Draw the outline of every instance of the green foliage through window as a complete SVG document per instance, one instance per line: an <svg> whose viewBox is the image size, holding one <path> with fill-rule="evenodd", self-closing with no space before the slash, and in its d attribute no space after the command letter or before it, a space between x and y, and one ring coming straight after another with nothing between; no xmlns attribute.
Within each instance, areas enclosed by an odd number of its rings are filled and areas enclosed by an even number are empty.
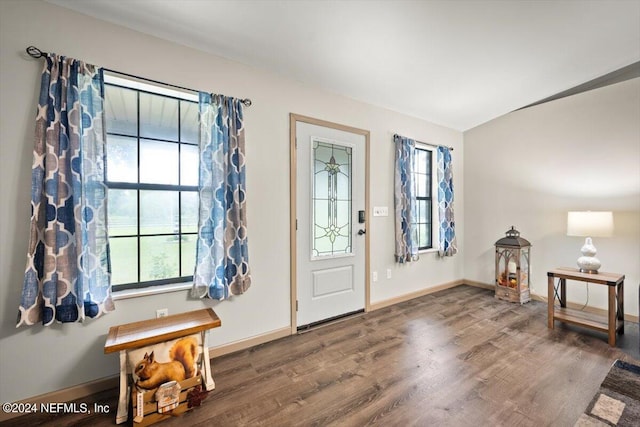
<svg viewBox="0 0 640 427"><path fill-rule="evenodd" d="M188 281L192 279L195 261L195 245L197 234L198 200L197 194L198 176L198 100L192 95L111 75L105 75L105 102L107 141L108 218L113 288L117 290Z"/></svg>

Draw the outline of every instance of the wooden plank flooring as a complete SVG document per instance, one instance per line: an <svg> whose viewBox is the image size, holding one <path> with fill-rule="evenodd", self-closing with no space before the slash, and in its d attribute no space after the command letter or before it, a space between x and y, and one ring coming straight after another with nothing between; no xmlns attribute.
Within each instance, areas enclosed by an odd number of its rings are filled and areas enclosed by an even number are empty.
<svg viewBox="0 0 640 427"><path fill-rule="evenodd" d="M617 349L609 348L605 334L585 334L580 330L557 323L554 330L547 329L547 305L536 301L521 305L496 300L491 291L465 286L460 286L369 313L363 314L290 337L212 360L216 387L200 407L182 416L163 422L164 426L344 426L384 425L391 426L572 426L588 404L615 359L634 360ZM49 416L40 414L11 420L5 425L105 426L114 424L118 390L114 389L80 400L93 408L93 402L109 405L111 414Z"/></svg>

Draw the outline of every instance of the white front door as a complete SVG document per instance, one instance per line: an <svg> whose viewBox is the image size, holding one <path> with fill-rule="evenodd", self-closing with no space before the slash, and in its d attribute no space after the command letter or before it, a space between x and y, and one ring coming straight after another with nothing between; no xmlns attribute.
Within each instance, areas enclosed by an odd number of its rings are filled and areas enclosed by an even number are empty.
<svg viewBox="0 0 640 427"><path fill-rule="evenodd" d="M299 327L365 309L365 250L366 244L365 167L366 139L365 135L298 121L296 125L297 153L297 184L296 189L297 229L296 234L297 262L297 326Z"/></svg>

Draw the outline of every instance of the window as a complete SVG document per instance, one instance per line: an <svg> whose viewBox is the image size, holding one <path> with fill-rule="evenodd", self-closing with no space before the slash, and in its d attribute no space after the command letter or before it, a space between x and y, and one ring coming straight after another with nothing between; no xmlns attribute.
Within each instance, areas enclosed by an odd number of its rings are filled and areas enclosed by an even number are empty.
<svg viewBox="0 0 640 427"><path fill-rule="evenodd" d="M330 142L319 139L314 139L312 153L313 158L312 211L313 234L312 243L312 258L332 256L348 255L353 253L351 240L352 184L352 148L336 142Z"/></svg>
<svg viewBox="0 0 640 427"><path fill-rule="evenodd" d="M198 214L198 148L199 126L197 96L160 86L124 78L114 74L105 74L105 109L107 140L107 172L109 233L113 291L180 282L191 281L194 269Z"/></svg>
<svg viewBox="0 0 640 427"><path fill-rule="evenodd" d="M418 237L417 240L419 250L433 249L433 207L432 196L433 192L432 185L433 181L432 170L432 151L428 149L416 147L415 154L413 172L415 185L416 203L416 229Z"/></svg>

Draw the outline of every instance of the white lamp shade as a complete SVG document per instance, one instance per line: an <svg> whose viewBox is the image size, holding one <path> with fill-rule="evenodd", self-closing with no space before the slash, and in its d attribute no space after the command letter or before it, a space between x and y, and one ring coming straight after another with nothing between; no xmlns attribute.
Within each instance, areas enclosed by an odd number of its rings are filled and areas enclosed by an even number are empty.
<svg viewBox="0 0 640 427"><path fill-rule="evenodd" d="M608 237L613 235L614 226L613 221L613 214L609 211L575 211L568 212L567 221L567 236L597 237Z"/></svg>

